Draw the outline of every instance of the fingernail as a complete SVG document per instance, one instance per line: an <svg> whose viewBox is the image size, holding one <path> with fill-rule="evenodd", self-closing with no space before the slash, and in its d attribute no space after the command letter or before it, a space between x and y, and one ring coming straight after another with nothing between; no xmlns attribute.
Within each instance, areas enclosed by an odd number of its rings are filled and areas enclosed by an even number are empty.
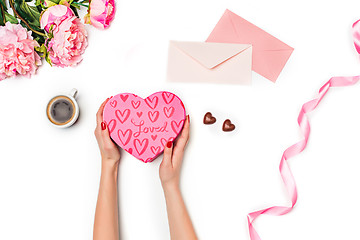
<svg viewBox="0 0 360 240"><path fill-rule="evenodd" d="M172 146L172 141L168 141L167 144L167 148L171 148Z"/></svg>
<svg viewBox="0 0 360 240"><path fill-rule="evenodd" d="M114 96L109 97L112 98Z"/></svg>
<svg viewBox="0 0 360 240"><path fill-rule="evenodd" d="M188 121L190 124L190 117L191 116L187 115Z"/></svg>
<svg viewBox="0 0 360 240"><path fill-rule="evenodd" d="M102 122L101 125L101 129L104 130L106 129L106 125L105 122Z"/></svg>

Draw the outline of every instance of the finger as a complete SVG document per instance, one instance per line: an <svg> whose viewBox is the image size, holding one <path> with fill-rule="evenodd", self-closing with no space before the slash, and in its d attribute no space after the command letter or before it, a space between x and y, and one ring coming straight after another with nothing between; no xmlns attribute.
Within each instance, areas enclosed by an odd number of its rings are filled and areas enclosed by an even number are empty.
<svg viewBox="0 0 360 240"><path fill-rule="evenodd" d="M114 146L114 144L110 137L110 133L107 125L105 122L102 122L101 125L101 135L104 142L104 144L108 145L109 146Z"/></svg>
<svg viewBox="0 0 360 240"><path fill-rule="evenodd" d="M161 165L162 164L165 166L172 166L172 159L171 161L172 157L173 147L173 143L174 142L170 141L165 145L164 151L163 158Z"/></svg>
<svg viewBox="0 0 360 240"><path fill-rule="evenodd" d="M172 163L175 167L181 165L183 158L185 148L187 144L189 138L190 126L189 127L190 123L189 115L188 115L184 124L181 134L178 139L174 147L172 161Z"/></svg>
<svg viewBox="0 0 360 240"><path fill-rule="evenodd" d="M185 148L187 144L189 138L190 130L190 123L189 114L186 118L184 125L184 126L180 135L178 139L174 148L174 151L178 151L179 150L183 151Z"/></svg>
<svg viewBox="0 0 360 240"><path fill-rule="evenodd" d="M97 122L97 126L100 126L102 121L103 121L103 112L105 105L109 99L108 97L101 105L98 110L96 116Z"/></svg>

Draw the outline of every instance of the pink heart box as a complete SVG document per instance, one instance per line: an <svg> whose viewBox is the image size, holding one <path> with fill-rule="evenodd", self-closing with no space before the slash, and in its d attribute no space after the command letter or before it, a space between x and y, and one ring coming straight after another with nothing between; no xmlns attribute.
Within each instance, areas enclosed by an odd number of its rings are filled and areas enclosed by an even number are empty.
<svg viewBox="0 0 360 240"><path fill-rule="evenodd" d="M181 131L186 117L185 107L179 97L172 93L163 91L155 93L144 99L134 94L128 93L119 94L111 98L107 103L104 108L103 116L104 120L107 124L111 138L122 148L140 160L146 163L154 160L158 155L162 153L167 142L175 139Z"/></svg>

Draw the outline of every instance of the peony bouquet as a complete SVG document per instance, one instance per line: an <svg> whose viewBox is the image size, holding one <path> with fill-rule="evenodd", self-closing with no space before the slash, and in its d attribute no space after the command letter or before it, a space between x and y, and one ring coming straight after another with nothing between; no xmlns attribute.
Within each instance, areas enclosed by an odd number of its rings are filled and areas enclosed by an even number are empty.
<svg viewBox="0 0 360 240"><path fill-rule="evenodd" d="M0 80L17 75L21 75L29 77L33 74L42 63L41 59L44 58L50 65L60 67L75 66L82 60L82 56L88 44L87 37L87 32L84 25L78 15L78 10L82 7L87 8L87 13L84 18L84 24L90 24L99 29L107 29L114 18L115 10L115 5L114 0L5 0L0 0Z"/></svg>

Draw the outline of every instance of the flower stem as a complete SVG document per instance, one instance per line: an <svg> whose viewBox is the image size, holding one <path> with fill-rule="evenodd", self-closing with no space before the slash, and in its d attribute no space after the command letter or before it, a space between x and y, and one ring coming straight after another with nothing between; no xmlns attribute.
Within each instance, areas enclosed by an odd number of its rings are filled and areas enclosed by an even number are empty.
<svg viewBox="0 0 360 240"><path fill-rule="evenodd" d="M81 5L79 6L87 7L88 9L89 6L85 4L78 2L72 2L72 4Z"/></svg>
<svg viewBox="0 0 360 240"><path fill-rule="evenodd" d="M0 6L1 10L0 8L2 16L3 17L3 21L4 25L6 24L6 20L4 8L2 4L0 2Z"/></svg>
<svg viewBox="0 0 360 240"><path fill-rule="evenodd" d="M43 33L35 30L19 15L14 6L13 1L14 0L9 0L10 5L13 11L16 16L14 17L17 17L26 24L27 27L32 31L39 35L46 37L46 34Z"/></svg>

